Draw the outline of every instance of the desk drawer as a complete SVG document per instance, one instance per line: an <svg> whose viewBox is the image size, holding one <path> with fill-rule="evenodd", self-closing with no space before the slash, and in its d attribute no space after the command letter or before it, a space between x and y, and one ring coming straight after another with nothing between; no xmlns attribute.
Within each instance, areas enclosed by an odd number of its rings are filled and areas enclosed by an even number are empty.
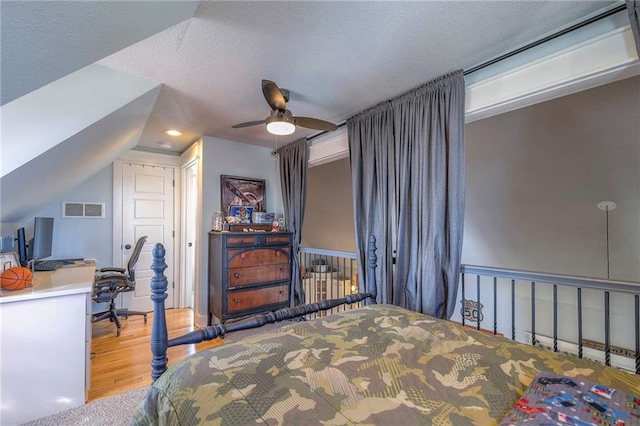
<svg viewBox="0 0 640 426"><path fill-rule="evenodd" d="M229 289L236 287L244 286L250 284L262 283L285 280L288 280L290 276L290 267L288 263L278 264L241 268L229 268Z"/></svg>
<svg viewBox="0 0 640 426"><path fill-rule="evenodd" d="M236 268L275 264L288 263L289 261L289 247L282 248L264 249L245 250L247 251L237 250L228 250L227 254L229 259L228 268Z"/></svg>
<svg viewBox="0 0 640 426"><path fill-rule="evenodd" d="M276 304L288 301L288 285L279 285L281 286L268 287L252 290L228 293L227 305L229 314L263 306Z"/></svg>

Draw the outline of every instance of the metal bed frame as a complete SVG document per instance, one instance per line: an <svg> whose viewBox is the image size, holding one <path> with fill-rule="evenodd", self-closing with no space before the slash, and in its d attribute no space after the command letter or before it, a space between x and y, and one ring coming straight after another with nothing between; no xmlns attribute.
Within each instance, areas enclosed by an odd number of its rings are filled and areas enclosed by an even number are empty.
<svg viewBox="0 0 640 426"><path fill-rule="evenodd" d="M184 344L194 344L220 337L224 337L226 333L242 330L257 328L265 325L301 317L321 311L329 310L341 305L351 304L370 299L368 303L375 303L376 294L375 277L375 270L377 262L375 236L369 239L367 266L368 271L367 292L347 295L342 298L321 301L317 303L308 304L285 308L264 314L259 314L238 322L227 325L223 324L215 324L202 329L193 331L172 339L168 339L165 311L165 301L167 294L168 281L164 275L164 271L167 267L164 261L165 257L165 248L159 243L155 245L153 251L153 263L151 268L154 272L151 282L151 299L154 304L154 311L151 341L151 348L153 356L151 364L153 382L167 370L167 348Z"/></svg>
<svg viewBox="0 0 640 426"><path fill-rule="evenodd" d="M530 344L539 346L536 323L536 288L543 285L552 286L552 326L553 342L551 350L558 352L559 333L558 328L558 287L574 288L576 292L577 314L577 335L578 357L582 358L585 341L583 337L583 289L602 291L604 296L604 361L607 366L611 366L611 349L610 293L614 293L632 296L634 300L634 317L635 353L631 355L635 360L635 373L640 375L640 283L558 275L465 265L461 265L461 295L464 300L467 285L466 278L470 275L476 275L476 301L479 307L481 300L481 277L493 278L493 334L498 334L497 308L498 302L498 279L506 279L511 281L511 339L516 341L516 281L529 283L531 309L530 322ZM375 237L371 236L368 246L366 291L335 299L323 300L313 303L286 308L263 314L259 314L238 322L227 324L215 324L172 339L168 339L164 302L167 297L166 291L168 283L163 273L167 266L164 261L165 249L161 244L156 244L153 250L153 263L151 267L154 273L151 283L151 299L154 304L154 312L151 341L152 359L152 377L154 381L167 370L167 348L184 344L194 344L220 337L231 332L256 328L266 325L330 310L342 305L347 306L363 301L370 304L375 303L376 295L375 270L377 262ZM482 330L482 318L478 318L475 328ZM465 319L462 315L462 326L468 326Z"/></svg>

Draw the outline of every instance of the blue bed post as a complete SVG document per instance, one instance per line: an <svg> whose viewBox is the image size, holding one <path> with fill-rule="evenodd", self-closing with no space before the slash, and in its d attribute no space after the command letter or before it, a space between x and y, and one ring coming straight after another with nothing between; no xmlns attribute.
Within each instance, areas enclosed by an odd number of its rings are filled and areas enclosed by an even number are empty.
<svg viewBox="0 0 640 426"><path fill-rule="evenodd" d="M162 244L157 243L152 251L153 257L153 263L151 268L154 272L150 285L152 293L150 297L154 304L154 312L151 341L151 348L153 356L151 364L152 368L152 380L154 381L162 374L166 371L168 360L167 356L168 336L165 313L165 300L168 296L166 293L168 282L164 275L164 271L167 267L165 260L165 249Z"/></svg>

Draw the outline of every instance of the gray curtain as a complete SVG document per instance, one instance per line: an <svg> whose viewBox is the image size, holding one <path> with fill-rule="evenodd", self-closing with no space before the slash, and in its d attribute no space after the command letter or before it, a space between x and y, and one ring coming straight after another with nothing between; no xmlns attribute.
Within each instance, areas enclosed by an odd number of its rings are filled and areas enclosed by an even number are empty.
<svg viewBox="0 0 640 426"><path fill-rule="evenodd" d="M626 0L626 5L630 21L631 26L635 41L637 51L640 57L640 1L636 0Z"/></svg>
<svg viewBox="0 0 640 426"><path fill-rule="evenodd" d="M393 304L441 318L449 318L455 310L463 232L465 179L464 136L464 103L465 88L462 70L435 80L399 97L376 106L347 120L352 172L358 260L361 272L366 260L366 245L370 234L375 235L378 243L378 266L376 270L377 302Z"/></svg>
<svg viewBox="0 0 640 426"><path fill-rule="evenodd" d="M292 305L303 304L305 299L304 290L302 283L300 269L299 253L306 198L308 161L309 157L309 147L306 139L301 139L277 150L279 160L281 188L283 201L285 224L287 230L293 233L292 256L292 282L290 298Z"/></svg>

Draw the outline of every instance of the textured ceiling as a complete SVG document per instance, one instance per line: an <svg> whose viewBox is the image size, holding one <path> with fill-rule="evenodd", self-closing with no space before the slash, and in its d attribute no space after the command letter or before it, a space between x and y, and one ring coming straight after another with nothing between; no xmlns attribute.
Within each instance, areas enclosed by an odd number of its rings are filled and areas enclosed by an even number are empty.
<svg viewBox="0 0 640 426"><path fill-rule="evenodd" d="M419 2L200 2L192 17L167 28L168 13L163 13L162 4L178 8L187 2L150 2L78 2L62 2L64 7L49 7L46 15L36 15L37 20L47 20L48 31L39 31L40 35L55 34L55 40L43 40L45 49L31 37L19 41L21 65L33 60L51 70L48 78L52 79L99 59L100 64L164 83L156 104L146 125L139 146L158 149L158 143L171 140L161 131L172 126L183 130L185 135L172 141L174 150L180 152L201 134L265 146L279 145L316 132L299 128L293 135L276 139L262 125L243 129L231 129L232 124L266 118L270 111L261 94L261 79L269 79L292 92L288 107L295 115L316 117L338 123L368 107L400 94L449 71L467 68L546 34L611 5L612 2L571 1L535 2L522 1L494 2L425 1ZM5 79L5 42L18 42L17 36L27 32L24 27L37 26L32 15L15 13L7 26L3 0L2 21L2 87L9 99L47 83L46 73L12 68ZM131 10L115 11L113 4L130 5ZM152 35L156 21L167 29ZM140 12L145 7L156 11L147 16ZM119 50L128 40L131 45ZM23 4L14 8L29 8Z"/></svg>
<svg viewBox="0 0 640 426"><path fill-rule="evenodd" d="M199 2L158 1L154 2L126 1L14 1L0 0L1 68L1 100L3 105L11 101L134 43L150 36L192 16Z"/></svg>

